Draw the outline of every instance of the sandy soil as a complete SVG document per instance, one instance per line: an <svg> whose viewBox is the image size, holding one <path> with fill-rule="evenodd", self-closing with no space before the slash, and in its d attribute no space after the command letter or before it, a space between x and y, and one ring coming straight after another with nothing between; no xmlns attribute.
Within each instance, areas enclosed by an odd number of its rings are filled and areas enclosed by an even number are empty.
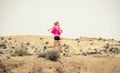
<svg viewBox="0 0 120 73"><path fill-rule="evenodd" d="M0 36L0 73L120 73L120 41L119 41L112 39L95 38L83 37L74 39L66 38L61 38L61 43L66 46L64 46L65 50L67 53L67 55L65 56L64 57L61 53L58 60L57 58L57 61L53 61L44 57L38 57L39 53L40 54L44 52L42 50L44 46L49 46L53 44L53 37L51 36L42 36L24 35L17 35L15 36ZM16 53L16 50L22 50L20 49L24 50L22 52L22 56L18 54L19 52ZM45 53L50 51L51 50L56 50L53 48L49 48L51 49L47 49ZM57 49L59 49L58 47Z"/></svg>

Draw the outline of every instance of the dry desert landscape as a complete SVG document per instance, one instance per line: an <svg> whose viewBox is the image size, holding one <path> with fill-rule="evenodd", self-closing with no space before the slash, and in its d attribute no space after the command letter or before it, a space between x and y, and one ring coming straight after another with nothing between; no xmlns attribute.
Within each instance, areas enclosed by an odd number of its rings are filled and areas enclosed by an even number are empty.
<svg viewBox="0 0 120 73"><path fill-rule="evenodd" d="M53 37L51 36L44 36L26 35L16 35L12 36L0 36L0 73L120 73L120 42L119 40L109 39L100 38L82 37L74 39L68 38L61 38L61 43L65 46L63 47L65 51L64 56L63 54L59 52L60 47L54 48L48 48L44 53L43 51L43 47L45 46L49 46L53 44Z"/></svg>

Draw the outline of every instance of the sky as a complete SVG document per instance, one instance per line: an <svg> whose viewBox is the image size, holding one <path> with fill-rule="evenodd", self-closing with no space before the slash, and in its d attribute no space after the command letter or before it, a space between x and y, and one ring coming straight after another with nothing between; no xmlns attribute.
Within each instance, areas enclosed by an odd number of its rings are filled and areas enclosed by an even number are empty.
<svg viewBox="0 0 120 73"><path fill-rule="evenodd" d="M59 21L61 28L63 31L61 37L75 38L84 37L95 37L99 38L100 37L108 39L113 39L120 40L120 0L0 0L0 34L1 36L6 35L25 35L23 34L30 35L28 34L33 35L47 36L51 36L52 35L48 30L48 29L52 28L55 21Z"/></svg>

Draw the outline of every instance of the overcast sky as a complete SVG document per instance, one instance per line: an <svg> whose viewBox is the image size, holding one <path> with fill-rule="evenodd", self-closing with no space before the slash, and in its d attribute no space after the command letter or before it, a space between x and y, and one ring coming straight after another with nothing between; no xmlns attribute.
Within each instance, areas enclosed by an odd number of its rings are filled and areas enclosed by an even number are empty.
<svg viewBox="0 0 120 73"><path fill-rule="evenodd" d="M100 37L107 38L107 39L111 38L115 39L120 40L120 0L0 0L0 35L15 35L24 34L43 35L52 35L51 33L47 31L49 28L53 27L53 23L56 21L59 21L62 29L63 29L63 32L61 36L64 37L77 38L81 36L90 37Z"/></svg>

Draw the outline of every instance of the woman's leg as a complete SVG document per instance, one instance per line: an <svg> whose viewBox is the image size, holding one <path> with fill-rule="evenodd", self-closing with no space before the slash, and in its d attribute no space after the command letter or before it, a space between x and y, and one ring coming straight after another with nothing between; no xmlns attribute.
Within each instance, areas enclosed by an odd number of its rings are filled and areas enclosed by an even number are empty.
<svg viewBox="0 0 120 73"><path fill-rule="evenodd" d="M46 47L49 48L56 48L58 42L56 41L58 40L54 40L54 45L52 46Z"/></svg>
<svg viewBox="0 0 120 73"><path fill-rule="evenodd" d="M59 46L62 47L60 40L57 41Z"/></svg>
<svg viewBox="0 0 120 73"><path fill-rule="evenodd" d="M57 40L54 40L54 48L56 48L58 43Z"/></svg>
<svg viewBox="0 0 120 73"><path fill-rule="evenodd" d="M58 40L58 44L60 47L62 51L63 52L64 52L64 48L63 47L65 46L62 46L60 40Z"/></svg>

